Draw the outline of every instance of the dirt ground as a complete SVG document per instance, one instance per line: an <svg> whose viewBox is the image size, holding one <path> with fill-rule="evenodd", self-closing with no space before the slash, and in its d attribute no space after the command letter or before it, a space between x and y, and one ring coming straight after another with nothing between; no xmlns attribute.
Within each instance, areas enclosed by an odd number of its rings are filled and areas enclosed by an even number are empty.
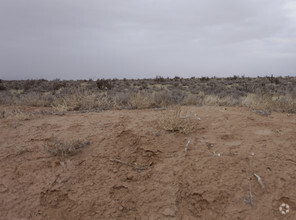
<svg viewBox="0 0 296 220"><path fill-rule="evenodd" d="M159 115L165 111L145 110L127 110L86 113L71 112L63 116L55 115L40 115L29 120L22 121L12 118L0 119L0 219L296 219L296 115L273 113L269 116L263 116L255 113L246 108L204 107L183 107L183 115L189 114L200 119L196 130L189 134L181 134L166 131L158 126ZM91 143L74 156L53 156L48 153L45 147L53 134L64 140L83 139ZM285 215L280 213L279 209L282 203L289 204L289 212ZM262 186L254 175L255 173L261 178ZM187 152L184 149L190 139ZM37 111L38 109L31 108L27 111Z"/></svg>

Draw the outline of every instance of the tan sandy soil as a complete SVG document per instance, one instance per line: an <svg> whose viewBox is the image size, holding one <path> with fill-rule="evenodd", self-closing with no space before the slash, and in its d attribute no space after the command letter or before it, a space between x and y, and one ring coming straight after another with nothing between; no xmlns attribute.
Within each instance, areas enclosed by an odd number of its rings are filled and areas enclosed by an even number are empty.
<svg viewBox="0 0 296 220"><path fill-rule="evenodd" d="M273 113L267 117L256 114L245 108L203 107L184 107L182 111L201 118L196 130L190 134L171 133L160 128L157 122L162 111L148 110L132 110L108 111L97 113L69 113L64 116L52 115L42 115L29 120L21 121L12 118L0 119L0 219L296 219L296 115ZM52 134L62 139L71 140L79 138L89 140L91 144L74 156L61 157L49 155L45 148ZM290 208L288 215L282 215L278 209L282 203L288 204ZM264 189L259 183L253 173L261 177ZM189 138L191 140L187 153L183 152ZM250 193L253 201L250 201Z"/></svg>

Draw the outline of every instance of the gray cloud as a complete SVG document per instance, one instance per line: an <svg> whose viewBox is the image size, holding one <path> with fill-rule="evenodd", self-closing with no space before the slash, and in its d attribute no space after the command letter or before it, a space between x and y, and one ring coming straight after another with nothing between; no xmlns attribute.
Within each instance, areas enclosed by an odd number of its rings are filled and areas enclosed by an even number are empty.
<svg viewBox="0 0 296 220"><path fill-rule="evenodd" d="M296 75L296 4L290 0L250 0L246 1L228 0L205 0L201 1L191 0L124 0L52 0L48 1L32 0L2 0L0 10L0 78L9 79L44 78L52 79L57 78L67 79L88 78L121 78L125 77L130 78L155 77L156 75L171 76L179 75L184 77L197 76L224 76L238 74L242 74L254 76L271 74L278 75Z"/></svg>

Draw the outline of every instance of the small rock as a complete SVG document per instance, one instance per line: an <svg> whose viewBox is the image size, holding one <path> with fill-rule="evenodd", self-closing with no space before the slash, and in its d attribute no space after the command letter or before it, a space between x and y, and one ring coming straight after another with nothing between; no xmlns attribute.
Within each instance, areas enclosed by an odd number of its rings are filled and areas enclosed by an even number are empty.
<svg viewBox="0 0 296 220"><path fill-rule="evenodd" d="M4 193L4 192L8 191L8 189L4 184L0 184L0 193Z"/></svg>
<svg viewBox="0 0 296 220"><path fill-rule="evenodd" d="M253 152L251 152L251 156L254 156L256 154Z"/></svg>
<svg viewBox="0 0 296 220"><path fill-rule="evenodd" d="M123 207L121 206L119 206L119 210L122 211L123 209Z"/></svg>
<svg viewBox="0 0 296 220"><path fill-rule="evenodd" d="M214 145L215 144L207 143L207 145L208 149L212 148Z"/></svg>
<svg viewBox="0 0 296 220"><path fill-rule="evenodd" d="M126 179L128 180L132 180L133 179L133 175L131 174L127 174Z"/></svg>
<svg viewBox="0 0 296 220"><path fill-rule="evenodd" d="M157 132L154 132L154 136L157 136L155 137L160 136L160 134L157 130Z"/></svg>
<svg viewBox="0 0 296 220"><path fill-rule="evenodd" d="M162 213L165 217L166 216L174 217L176 213L176 208L172 207L170 207L166 208Z"/></svg>
<svg viewBox="0 0 296 220"><path fill-rule="evenodd" d="M113 173L117 173L118 171L118 169L113 169Z"/></svg>

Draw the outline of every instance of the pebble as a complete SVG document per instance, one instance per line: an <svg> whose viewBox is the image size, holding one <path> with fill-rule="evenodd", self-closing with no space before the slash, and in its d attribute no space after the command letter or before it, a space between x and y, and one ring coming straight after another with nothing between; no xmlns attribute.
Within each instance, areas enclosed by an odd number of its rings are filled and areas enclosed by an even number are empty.
<svg viewBox="0 0 296 220"><path fill-rule="evenodd" d="M172 207L170 207L166 208L162 213L165 217L166 216L174 217L176 213L176 208Z"/></svg>

